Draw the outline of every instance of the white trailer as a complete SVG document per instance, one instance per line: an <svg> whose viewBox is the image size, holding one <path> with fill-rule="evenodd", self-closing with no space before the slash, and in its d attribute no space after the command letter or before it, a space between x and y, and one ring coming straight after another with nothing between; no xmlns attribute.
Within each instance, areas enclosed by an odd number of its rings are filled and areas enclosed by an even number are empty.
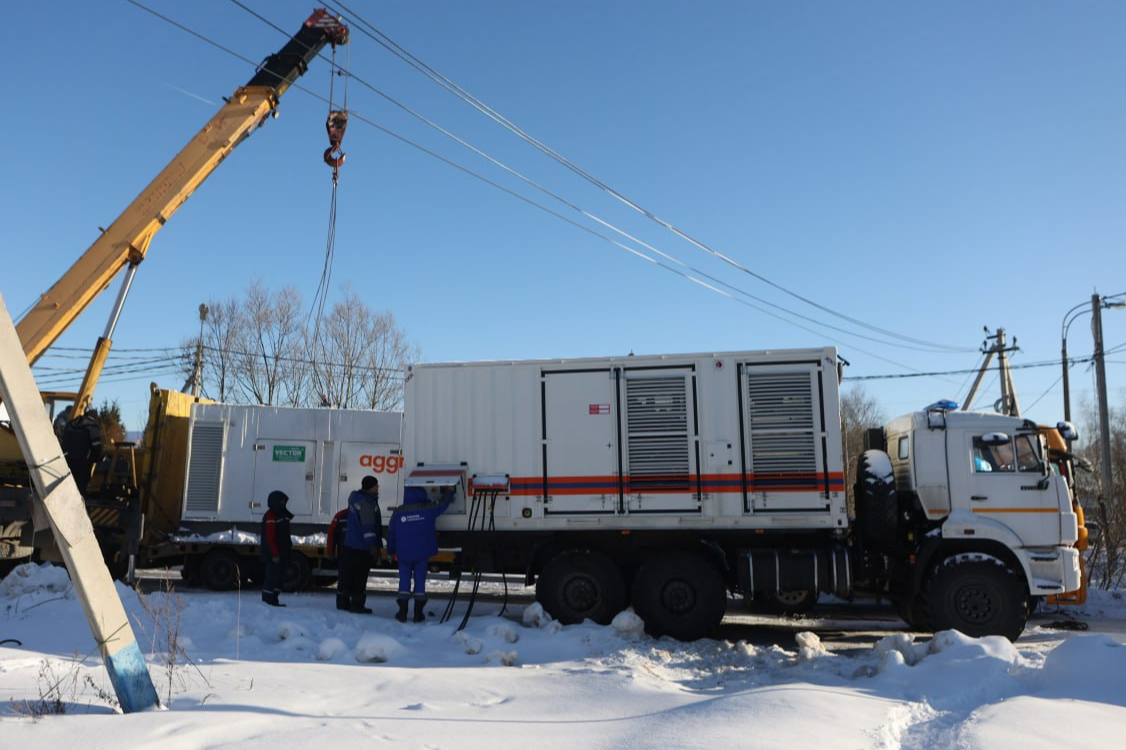
<svg viewBox="0 0 1126 750"><path fill-rule="evenodd" d="M187 528L221 530L249 525L254 532L266 509L266 495L277 489L289 495L288 510L294 514L292 526L295 535L327 525L365 475L372 474L380 480L381 502L387 509L399 503L400 487L402 413L199 403L192 405L182 520Z"/></svg>
<svg viewBox="0 0 1126 750"><path fill-rule="evenodd" d="M833 348L477 363L422 364L411 368L406 387L404 454L411 469L405 483L459 487L458 502L438 521L443 545L461 549L461 565L470 570L521 571L547 610L563 621L608 620L631 603L651 631L689 639L706 633L722 620L729 591L779 606L802 606L823 591L847 598L864 593L891 598L918 627L957 627L971 634L1000 633L1014 639L1023 629L1030 597L1079 589L1075 512L1066 473L1052 466L1043 435L1036 425L1007 417L958 414L943 406L892 422L887 431L899 452L903 436L916 447L895 462L879 450L862 456L853 518L848 509L840 424L838 356ZM990 476L987 500L978 497L982 478L970 470L974 446L985 440L1034 453L1014 473L1012 482ZM941 489L913 478L950 476Z"/></svg>
<svg viewBox="0 0 1126 750"><path fill-rule="evenodd" d="M324 531L335 513L345 506L349 492L358 489L363 476L374 475L380 480L380 503L385 519L401 498L401 447L402 413L390 412L195 403L191 404L180 518L177 531L147 551L149 558L183 558L188 575L215 589L234 588L240 577L255 577L257 571L258 535L268 493L278 489L289 495L288 509L295 515L290 525L296 546L287 577L287 588L305 588L313 574L335 572L325 566Z"/></svg>

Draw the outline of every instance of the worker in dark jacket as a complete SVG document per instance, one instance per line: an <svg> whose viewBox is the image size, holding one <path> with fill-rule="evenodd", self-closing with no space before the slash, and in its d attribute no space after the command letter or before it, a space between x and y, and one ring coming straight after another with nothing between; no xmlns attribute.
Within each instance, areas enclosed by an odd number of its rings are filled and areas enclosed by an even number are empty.
<svg viewBox="0 0 1126 750"><path fill-rule="evenodd" d="M276 489L268 494L268 509L262 519L260 539L260 553L264 571L262 590L262 601L272 606L286 606L279 602L279 594L287 562L292 546L290 534L290 521L294 515L287 510L288 495Z"/></svg>
<svg viewBox="0 0 1126 750"><path fill-rule="evenodd" d="M370 475L363 478L360 490L351 492L348 502L349 510L343 548L341 552L338 590L342 587L347 598L349 611L356 613L371 613L372 609L366 607L367 583L372 566L382 546L381 531L382 522L378 503L379 491L378 478Z"/></svg>
<svg viewBox="0 0 1126 750"><path fill-rule="evenodd" d="M413 622L421 622L425 620L424 607L427 601L425 586L429 558L437 553L436 518L450 507L455 491L452 487L438 504L429 502L426 490L420 487L407 487L404 493L404 504L394 510L388 529L388 553L397 557L399 570L398 611L394 618L401 622L406 622L408 603L412 596L412 580L414 585L413 596L415 603Z"/></svg>

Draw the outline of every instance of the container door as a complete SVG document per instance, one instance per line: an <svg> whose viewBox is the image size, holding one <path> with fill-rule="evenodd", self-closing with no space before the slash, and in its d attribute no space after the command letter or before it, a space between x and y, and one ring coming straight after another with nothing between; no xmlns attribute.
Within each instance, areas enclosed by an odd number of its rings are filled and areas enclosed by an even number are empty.
<svg viewBox="0 0 1126 750"><path fill-rule="evenodd" d="M399 444L382 442L341 442L338 478L337 511L344 507L351 492L359 489L364 476L373 475L379 480L380 495L379 504L384 525L390 518L390 509L402 503L401 475L403 463Z"/></svg>
<svg viewBox="0 0 1126 750"><path fill-rule="evenodd" d="M618 407L615 385L615 372L608 369L583 371L545 372L543 378L543 463L546 486L545 515L607 515L617 513L622 502L619 466Z"/></svg>
<svg viewBox="0 0 1126 750"><path fill-rule="evenodd" d="M271 491L280 490L290 497L286 507L298 519L307 518L313 514L316 488L316 442L287 439L259 439L255 442L254 506L254 512L259 515L264 514L268 508L266 499Z"/></svg>
<svg viewBox="0 0 1126 750"><path fill-rule="evenodd" d="M828 513L831 484L826 468L827 435L819 380L821 371L819 366L769 365L762 366L747 364L742 377L744 437L744 461L748 471L745 480L748 501L746 511L765 513Z"/></svg>
<svg viewBox="0 0 1126 750"><path fill-rule="evenodd" d="M692 390L694 379L689 369L655 370L623 371L625 409L623 419L626 509L631 514L660 513L690 513L699 511L699 458Z"/></svg>

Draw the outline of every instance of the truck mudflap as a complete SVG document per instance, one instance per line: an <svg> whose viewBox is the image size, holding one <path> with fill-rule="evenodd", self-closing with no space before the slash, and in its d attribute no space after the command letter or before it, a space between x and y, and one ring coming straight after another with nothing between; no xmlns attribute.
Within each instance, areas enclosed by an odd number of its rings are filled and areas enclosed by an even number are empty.
<svg viewBox="0 0 1126 750"><path fill-rule="evenodd" d="M740 551L738 567L740 589L746 598L753 600L772 592L808 591L831 594L846 599L851 597L853 590L852 561L848 550L841 545L827 549L789 550L769 549Z"/></svg>

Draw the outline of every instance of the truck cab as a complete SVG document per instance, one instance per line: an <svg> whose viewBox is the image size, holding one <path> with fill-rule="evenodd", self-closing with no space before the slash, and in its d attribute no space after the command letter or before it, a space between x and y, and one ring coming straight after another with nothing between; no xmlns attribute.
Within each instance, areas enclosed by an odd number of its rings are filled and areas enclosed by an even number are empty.
<svg viewBox="0 0 1126 750"><path fill-rule="evenodd" d="M913 588L926 589L929 581L942 570L966 562L987 560L1007 570L1014 581L1019 581L1023 598L1064 594L1081 588L1079 551L1075 546L1080 534L1080 524L1068 479L1052 467L1045 430L1029 420L999 414L958 411L944 403L892 420L885 428L887 452L893 469L895 489L908 536L916 540L913 553L918 561Z"/></svg>

